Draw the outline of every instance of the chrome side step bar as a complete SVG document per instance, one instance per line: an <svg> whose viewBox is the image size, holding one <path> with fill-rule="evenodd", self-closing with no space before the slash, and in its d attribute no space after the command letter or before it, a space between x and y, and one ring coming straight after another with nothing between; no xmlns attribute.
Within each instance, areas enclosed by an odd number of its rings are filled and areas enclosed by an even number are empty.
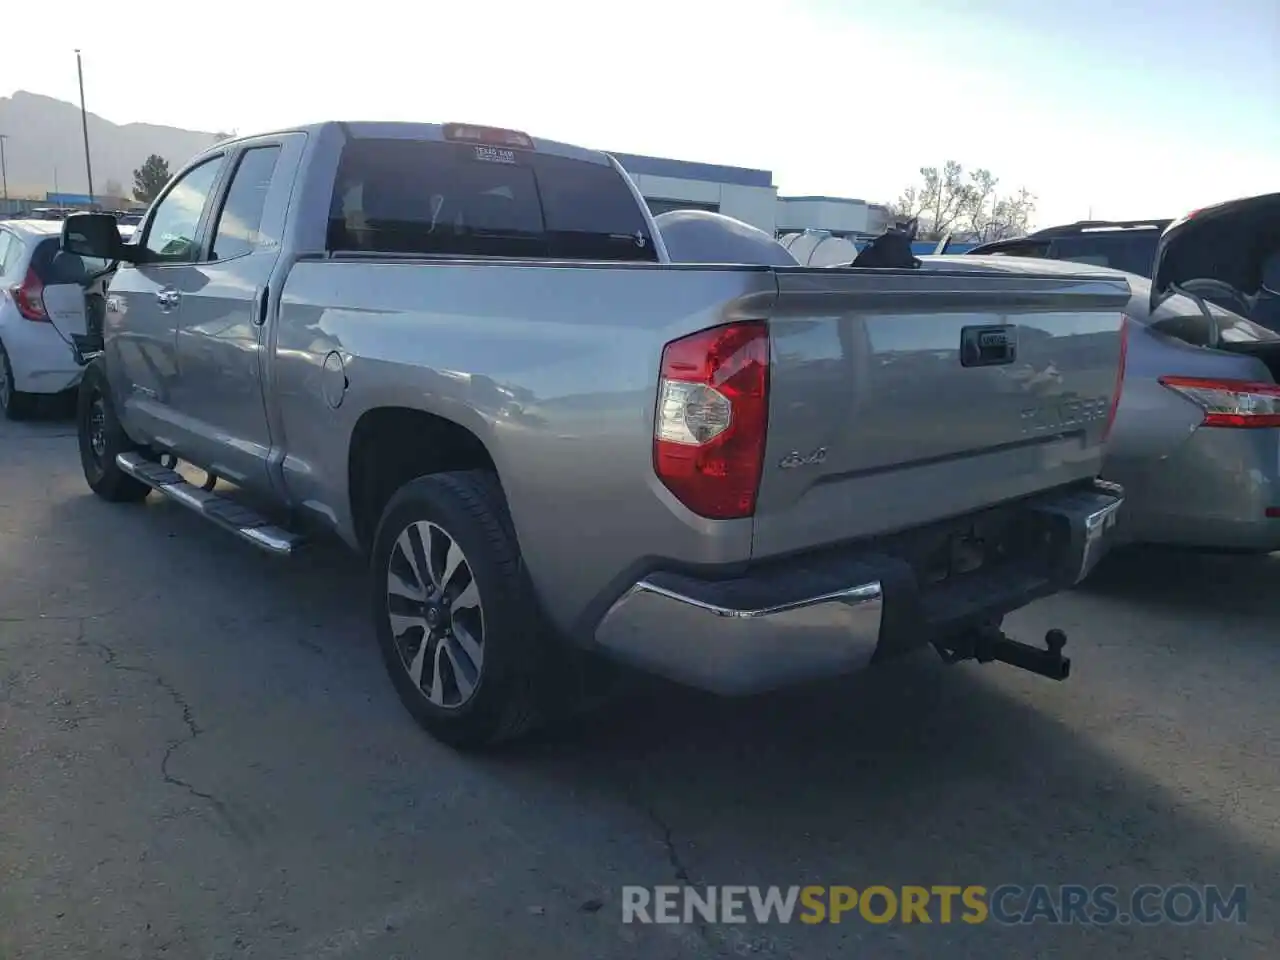
<svg viewBox="0 0 1280 960"><path fill-rule="evenodd" d="M118 454L116 462L121 470L167 497L229 531L256 547L277 556L289 556L301 547L305 541L301 536L274 525L256 512L214 492L204 490L186 480L176 471L146 459L137 452Z"/></svg>

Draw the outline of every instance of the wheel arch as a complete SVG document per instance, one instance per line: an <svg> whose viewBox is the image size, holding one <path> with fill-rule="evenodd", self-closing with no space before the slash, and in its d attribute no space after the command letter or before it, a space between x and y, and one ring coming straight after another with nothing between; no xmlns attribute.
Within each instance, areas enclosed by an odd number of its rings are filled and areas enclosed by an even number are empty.
<svg viewBox="0 0 1280 960"><path fill-rule="evenodd" d="M497 466L484 440L472 429L446 417L418 409L395 405L372 407L362 412L353 428L347 452L347 489L352 528L358 547L366 552L370 549L378 522L387 503L399 488L417 477L449 471L483 469L498 474Z"/></svg>

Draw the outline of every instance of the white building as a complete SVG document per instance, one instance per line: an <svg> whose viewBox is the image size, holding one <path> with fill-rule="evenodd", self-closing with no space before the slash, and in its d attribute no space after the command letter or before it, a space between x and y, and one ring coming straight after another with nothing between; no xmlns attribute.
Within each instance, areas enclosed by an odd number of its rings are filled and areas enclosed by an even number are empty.
<svg viewBox="0 0 1280 960"><path fill-rule="evenodd" d="M776 229L778 233L802 232L808 230L819 230L839 238L854 238L878 236L888 227L892 216L891 211L885 205L868 203L864 200L819 196L778 197Z"/></svg>
<svg viewBox="0 0 1280 960"><path fill-rule="evenodd" d="M776 235L813 229L826 231L835 236L854 238L879 235L888 224L890 214L886 207L855 199L823 197L779 197L770 171L616 153L615 157L633 179L655 215L675 209L701 209L728 215Z"/></svg>

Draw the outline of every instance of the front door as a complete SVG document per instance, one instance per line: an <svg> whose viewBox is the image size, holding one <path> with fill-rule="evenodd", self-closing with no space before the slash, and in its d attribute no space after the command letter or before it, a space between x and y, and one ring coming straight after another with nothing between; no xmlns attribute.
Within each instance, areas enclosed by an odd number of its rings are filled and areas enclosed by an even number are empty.
<svg viewBox="0 0 1280 960"><path fill-rule="evenodd" d="M110 284L104 326L106 352L111 353L109 364L121 374L113 383L118 393L116 401L127 409L127 419L141 441L152 442L181 452L181 432L172 400L178 377L176 339L183 298L197 288L201 280L194 266L200 260L200 228L225 159L219 154L183 172L168 187L148 216L139 245L144 252L138 264L121 263Z"/></svg>
<svg viewBox="0 0 1280 960"><path fill-rule="evenodd" d="M277 263L292 179L306 137L296 134L239 143L229 162L230 176L221 184L210 221L202 261L193 268L200 281L191 294L184 296L177 340L178 363L181 375L174 403L182 418L190 458L225 478L253 490L269 486L268 461L272 445L263 392L265 336L272 274Z"/></svg>

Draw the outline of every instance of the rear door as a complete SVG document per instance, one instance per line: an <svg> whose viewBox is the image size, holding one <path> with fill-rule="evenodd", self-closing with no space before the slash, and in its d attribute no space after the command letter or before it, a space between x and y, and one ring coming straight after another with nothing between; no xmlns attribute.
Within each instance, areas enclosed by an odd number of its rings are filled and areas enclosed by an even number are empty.
<svg viewBox="0 0 1280 960"><path fill-rule="evenodd" d="M268 483L267 462L272 443L262 392L262 354L271 278L277 262L293 178L306 140L300 133L239 142L228 159L228 171L214 197L200 259L190 267L191 283L183 295L175 349L180 374L172 396L180 431L178 439L184 455L244 487L261 488Z"/></svg>
<svg viewBox="0 0 1280 960"><path fill-rule="evenodd" d="M130 425L147 439L177 450L182 432L172 400L179 372L176 354L177 331L183 297L198 289L204 280L196 268L202 257L201 230L225 162L224 154L214 154L180 173L168 186L149 212L137 244L143 251L139 264L121 264L111 283L106 305L105 349L111 356L114 388L119 392L118 401L127 408Z"/></svg>

